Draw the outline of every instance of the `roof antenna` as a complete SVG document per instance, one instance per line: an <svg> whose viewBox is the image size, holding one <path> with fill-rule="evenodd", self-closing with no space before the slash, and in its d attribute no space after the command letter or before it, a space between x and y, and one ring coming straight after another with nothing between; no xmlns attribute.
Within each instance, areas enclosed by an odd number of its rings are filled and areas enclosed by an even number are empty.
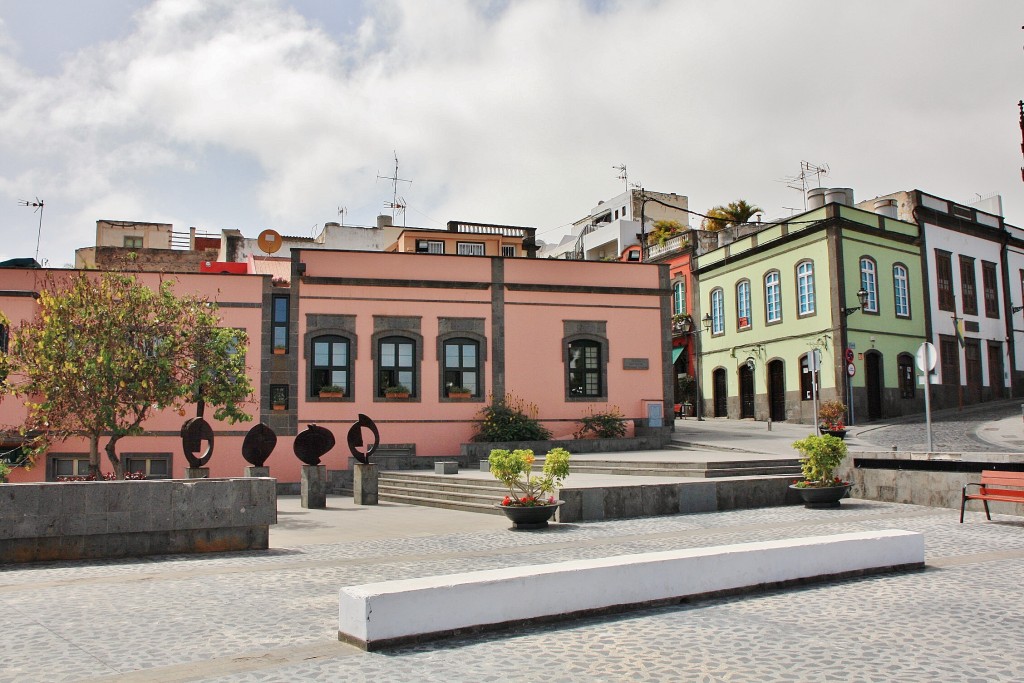
<svg viewBox="0 0 1024 683"><path fill-rule="evenodd" d="M618 174L617 179L624 181L627 193L630 188L628 180L627 166L623 162L623 164L616 166L611 167L615 170L619 171L619 176Z"/></svg>
<svg viewBox="0 0 1024 683"><path fill-rule="evenodd" d="M31 207L35 207L34 213L37 210L39 214L39 224L37 234L37 244L35 254L35 260L38 264L39 258L39 254L41 234L41 229L44 205L44 201L36 197L35 201L19 200L18 204L22 206Z"/></svg>
<svg viewBox="0 0 1024 683"><path fill-rule="evenodd" d="M378 174L376 178L391 180L393 188L393 198L391 203L384 203L384 208L392 208L392 222L396 217L396 211L400 211L403 216L403 228L405 225L405 214L406 204L405 200L397 195L397 182L406 182L411 184L411 180L402 179L398 177L398 171L399 165L398 163L397 152L394 152L395 168L393 176L382 176Z"/></svg>
<svg viewBox="0 0 1024 683"><path fill-rule="evenodd" d="M338 215L342 217L340 222L341 226L345 226L345 216L347 215L348 211L347 207L343 206L338 206Z"/></svg>

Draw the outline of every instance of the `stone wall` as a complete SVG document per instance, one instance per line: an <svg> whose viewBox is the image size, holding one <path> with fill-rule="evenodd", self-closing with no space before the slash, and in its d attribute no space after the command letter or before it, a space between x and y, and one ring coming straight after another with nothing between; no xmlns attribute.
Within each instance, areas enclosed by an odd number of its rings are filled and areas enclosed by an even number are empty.
<svg viewBox="0 0 1024 683"><path fill-rule="evenodd" d="M1024 462L1024 454L972 453L949 453L937 454L882 451L851 453L836 474L854 484L850 495L855 498L946 508L959 510L964 483L980 483L981 469L995 469L1008 464ZM1024 504L989 502L992 513L1024 516ZM869 460L896 461L893 466L884 468L863 466ZM967 504L967 511L983 511L983 505L979 500Z"/></svg>
<svg viewBox="0 0 1024 683"><path fill-rule="evenodd" d="M219 479L3 484L0 488L0 563L54 560L110 558L155 554L264 549L268 547L269 525L277 522L275 480L268 478Z"/></svg>

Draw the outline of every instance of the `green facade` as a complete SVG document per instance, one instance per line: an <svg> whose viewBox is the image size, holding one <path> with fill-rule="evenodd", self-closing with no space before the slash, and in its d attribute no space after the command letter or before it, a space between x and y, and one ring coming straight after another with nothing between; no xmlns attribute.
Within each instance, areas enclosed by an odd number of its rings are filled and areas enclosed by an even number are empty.
<svg viewBox="0 0 1024 683"><path fill-rule="evenodd" d="M918 228L914 225L839 204L831 204L766 228L700 256L697 260L699 317L711 312L711 293L720 289L724 304L724 331L701 331L701 384L706 415L813 422L815 418L801 361L815 348L820 349L819 400L838 399L849 404L851 384L853 415L858 421L921 411L924 398L915 376L901 382L899 362L912 358L927 334ZM844 316L843 309L858 306L862 258L868 259L874 270L876 311L857 311ZM781 321L769 322L766 300L766 275L777 273ZM813 299L805 295L801 314L798 268L813 268ZM739 318L737 286L749 281L751 303L749 320ZM893 267L898 265L906 277L905 298L897 316ZM847 348L853 351L855 375L849 379L845 357Z"/></svg>

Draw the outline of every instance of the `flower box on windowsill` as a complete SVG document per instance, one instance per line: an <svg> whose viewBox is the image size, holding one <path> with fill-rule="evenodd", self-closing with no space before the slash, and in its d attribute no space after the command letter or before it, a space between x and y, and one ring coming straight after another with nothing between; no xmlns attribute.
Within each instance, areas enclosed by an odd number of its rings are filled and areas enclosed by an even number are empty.
<svg viewBox="0 0 1024 683"><path fill-rule="evenodd" d="M283 404L276 404L271 407L275 411L282 411L287 410L287 406Z"/></svg>
<svg viewBox="0 0 1024 683"><path fill-rule="evenodd" d="M318 395L320 399L339 399L344 397L344 392L324 391L320 391Z"/></svg>
<svg viewBox="0 0 1024 683"><path fill-rule="evenodd" d="M448 398L452 400L467 400L473 397L472 396L471 392L449 392Z"/></svg>
<svg viewBox="0 0 1024 683"><path fill-rule="evenodd" d="M410 394L407 392L389 392L385 394L386 400L404 400L409 398Z"/></svg>
<svg viewBox="0 0 1024 683"><path fill-rule="evenodd" d="M285 355L286 353L286 349L282 347L275 347L273 350L273 354L276 355Z"/></svg>

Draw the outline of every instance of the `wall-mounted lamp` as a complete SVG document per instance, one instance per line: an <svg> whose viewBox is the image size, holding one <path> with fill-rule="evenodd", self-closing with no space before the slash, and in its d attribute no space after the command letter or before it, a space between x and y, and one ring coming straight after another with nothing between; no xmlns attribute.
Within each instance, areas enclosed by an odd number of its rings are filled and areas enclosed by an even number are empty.
<svg viewBox="0 0 1024 683"><path fill-rule="evenodd" d="M844 308L843 313L844 316L848 316L857 311L862 309L868 303L868 293L863 287L856 293L861 306Z"/></svg>
<svg viewBox="0 0 1024 683"><path fill-rule="evenodd" d="M712 317L710 313L706 313L702 320L702 326L705 331L710 331L712 324Z"/></svg>

